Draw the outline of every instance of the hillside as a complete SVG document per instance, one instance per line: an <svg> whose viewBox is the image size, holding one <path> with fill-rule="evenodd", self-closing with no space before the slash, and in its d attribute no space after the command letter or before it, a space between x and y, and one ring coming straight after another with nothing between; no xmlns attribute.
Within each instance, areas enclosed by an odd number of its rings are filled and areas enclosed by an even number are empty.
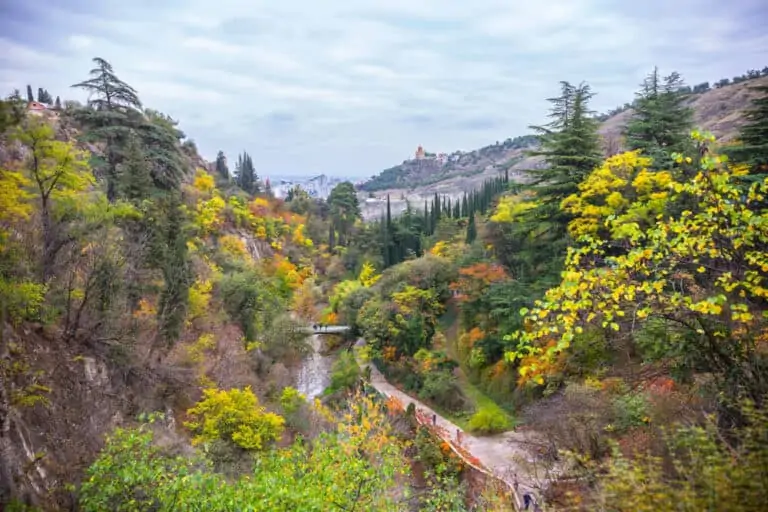
<svg viewBox="0 0 768 512"><path fill-rule="evenodd" d="M512 178L524 179L523 171L541 166L541 158L525 157L525 151L535 145L535 136L528 135L511 139L472 151L451 153L443 166L436 158L412 159L385 170L360 186L364 218L377 218L384 212L386 195L390 195L393 212L404 210L406 199L417 206L436 193L453 198L461 196L465 191L478 188L483 181L508 168ZM742 113L754 96L749 87L768 84L768 77L764 76L717 88L698 94L691 94L687 103L694 109L694 122L699 128L710 131L720 140L727 141L733 139L741 123ZM614 114L601 123L599 133L604 137L606 153L614 154L621 148L621 132L633 113L631 108ZM449 160L454 155L459 155L456 162Z"/></svg>

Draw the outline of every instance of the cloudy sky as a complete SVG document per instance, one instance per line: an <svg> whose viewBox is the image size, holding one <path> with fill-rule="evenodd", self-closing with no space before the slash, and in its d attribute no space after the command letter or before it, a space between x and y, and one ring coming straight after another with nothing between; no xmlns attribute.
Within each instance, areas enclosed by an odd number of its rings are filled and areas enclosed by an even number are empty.
<svg viewBox="0 0 768 512"><path fill-rule="evenodd" d="M690 84L743 73L747 69L768 66L768 4L763 0L645 0L636 3L617 0L272 0L0 0L0 92L43 86L63 99L85 99L82 93L68 86L87 77L94 55L110 60L119 76L137 89L144 104L172 115L209 160L221 148L233 159L240 150L248 150L262 175L327 173L348 176L369 176L408 157L420 143L429 151L469 150L527 132L527 126L544 121L548 105L545 99L557 93L559 80L588 81L598 93L592 107L601 112L631 99L636 86L655 64L665 73L678 69Z"/></svg>

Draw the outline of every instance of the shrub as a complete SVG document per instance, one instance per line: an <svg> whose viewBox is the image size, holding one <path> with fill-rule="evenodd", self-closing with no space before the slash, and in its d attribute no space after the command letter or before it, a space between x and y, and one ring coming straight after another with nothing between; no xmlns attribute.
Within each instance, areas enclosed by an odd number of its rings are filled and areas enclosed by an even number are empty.
<svg viewBox="0 0 768 512"><path fill-rule="evenodd" d="M500 409L485 406L481 408L472 416L469 422L469 427L470 431L481 434L493 434L502 432L511 428L511 423L507 415Z"/></svg>
<svg viewBox="0 0 768 512"><path fill-rule="evenodd" d="M277 440L281 436L285 420L279 415L269 412L259 404L257 398L249 386L244 389L233 389L229 390L209 389L204 390L204 398L187 412L192 419L184 424L195 434L193 444L209 442L219 439L230 442L246 450L262 450L269 442Z"/></svg>

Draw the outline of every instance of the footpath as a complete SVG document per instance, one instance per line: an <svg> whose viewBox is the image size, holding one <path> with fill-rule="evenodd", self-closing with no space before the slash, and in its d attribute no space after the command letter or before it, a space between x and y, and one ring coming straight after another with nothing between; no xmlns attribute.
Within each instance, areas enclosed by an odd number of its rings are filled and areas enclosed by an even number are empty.
<svg viewBox="0 0 768 512"><path fill-rule="evenodd" d="M526 492L538 497L537 482L544 481L543 476L533 476L531 468L535 468L536 455L531 447L537 445L533 433L518 431L511 431L496 435L479 437L467 433L423 403L391 385L375 366L362 360L356 350L356 358L361 369L370 368L370 385L387 398L392 397L397 399L405 409L412 403L416 409L418 422L435 426L442 439L450 444L452 448L466 463L506 484L514 498L517 510L523 510L522 497ZM365 346L365 340L358 340L356 347Z"/></svg>

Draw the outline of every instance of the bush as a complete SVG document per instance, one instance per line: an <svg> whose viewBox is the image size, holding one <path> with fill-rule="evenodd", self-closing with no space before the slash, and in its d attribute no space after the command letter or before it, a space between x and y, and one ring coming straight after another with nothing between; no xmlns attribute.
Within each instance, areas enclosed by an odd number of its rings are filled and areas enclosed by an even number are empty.
<svg viewBox="0 0 768 512"><path fill-rule="evenodd" d="M193 444L223 440L234 444L246 450L259 450L265 448L267 444L280 438L283 430L284 420L281 416L267 411L264 407L260 406L256 397L249 386L244 389L234 389L228 390L208 389L204 390L204 398L187 412L192 420L184 424L194 433Z"/></svg>
<svg viewBox="0 0 768 512"><path fill-rule="evenodd" d="M493 434L502 432L508 430L512 426L507 415L501 409L489 407L483 407L473 415L469 422L469 428L471 432L482 434Z"/></svg>

